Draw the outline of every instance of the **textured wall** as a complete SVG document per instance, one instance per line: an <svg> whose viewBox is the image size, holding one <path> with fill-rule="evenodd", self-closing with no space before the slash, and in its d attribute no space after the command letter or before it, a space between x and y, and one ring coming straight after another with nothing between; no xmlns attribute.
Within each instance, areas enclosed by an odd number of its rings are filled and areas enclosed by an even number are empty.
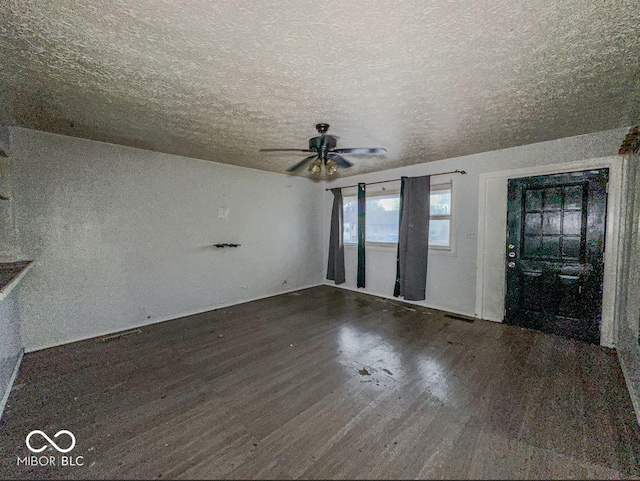
<svg viewBox="0 0 640 481"><path fill-rule="evenodd" d="M80 139L16 128L11 130L14 206L21 254L36 261L22 285L23 339L28 350L125 329L138 324L177 316L321 282L321 186L309 180ZM241 247L215 250L211 245L220 242L241 243Z"/></svg>
<svg viewBox="0 0 640 481"><path fill-rule="evenodd" d="M477 240L468 238L468 232L478 232L478 205L479 175L486 172L503 171L539 165L546 165L615 155L621 141L628 129L621 128L601 132L457 158L386 171L327 184L327 187L338 187L362 181L369 182L450 171L458 169L467 171L467 175L433 177L433 182L445 182L450 178L454 180L455 198L457 205L457 242L454 255L430 254L427 281L427 300L421 304L471 316L475 314ZM367 249L367 291L375 294L392 295L396 268L396 251L395 246ZM347 276L346 287L356 287L357 248L347 247L345 253ZM328 237L331 202L331 192L325 192L325 237Z"/></svg>
<svg viewBox="0 0 640 481"><path fill-rule="evenodd" d="M13 289L9 295L4 300L0 300L0 417L4 406L2 403L7 392L11 387L10 383L17 362L18 362L22 348L22 343L20 335L20 321L18 301L19 287Z"/></svg>
<svg viewBox="0 0 640 481"><path fill-rule="evenodd" d="M639 333L640 313L640 190L638 186L640 182L640 158L636 155L629 155L625 162L626 175L625 180L625 209L623 216L625 227L622 241L626 246L621 265L623 283L620 287L619 312L621 321L618 327L617 346L620 362L622 366L639 423L640 421L640 341Z"/></svg>
<svg viewBox="0 0 640 481"><path fill-rule="evenodd" d="M636 0L526 0L475 0L376 2L361 0L268 0L264 1L138 0L132 2L7 0L0 3L0 124L3 123L280 172L303 156L258 153L260 147L304 147L318 121L330 122L341 147L380 146L390 150L386 157L361 159L346 174L357 174L625 126L639 119L638 28L640 13Z"/></svg>
<svg viewBox="0 0 640 481"><path fill-rule="evenodd" d="M13 204L10 199L12 194L11 175L11 159L9 145L9 135L8 128L3 127L0 123L0 147L5 153L7 157L0 156L0 198L0 229L0 262L4 260L12 261L20 258L16 240L16 231Z"/></svg>

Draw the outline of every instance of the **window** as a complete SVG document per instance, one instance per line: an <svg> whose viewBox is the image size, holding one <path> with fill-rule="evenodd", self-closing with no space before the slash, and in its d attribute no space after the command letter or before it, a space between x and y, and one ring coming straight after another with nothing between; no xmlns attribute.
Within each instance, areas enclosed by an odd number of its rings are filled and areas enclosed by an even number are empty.
<svg viewBox="0 0 640 481"><path fill-rule="evenodd" d="M344 243L349 244L358 243L357 232L357 196L343 196L343 222L344 228L343 237Z"/></svg>
<svg viewBox="0 0 640 481"><path fill-rule="evenodd" d="M396 244L398 240L399 210L400 199L398 193L385 193L369 194L366 200L366 242ZM452 184L447 184L431 186L430 207L430 227L429 244L430 248L450 250L451 246L452 196ZM357 196L345 196L343 200L344 228L344 242L348 244L357 244Z"/></svg>
<svg viewBox="0 0 640 481"><path fill-rule="evenodd" d="M429 243L429 247L451 249L452 194L452 184L443 185L433 186L431 190L430 201L430 212Z"/></svg>

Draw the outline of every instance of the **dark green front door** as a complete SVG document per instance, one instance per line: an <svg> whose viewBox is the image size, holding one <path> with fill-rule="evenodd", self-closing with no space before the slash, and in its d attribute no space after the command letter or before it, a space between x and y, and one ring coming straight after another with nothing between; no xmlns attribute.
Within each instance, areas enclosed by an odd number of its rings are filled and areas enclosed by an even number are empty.
<svg viewBox="0 0 640 481"><path fill-rule="evenodd" d="M507 290L505 322L516 325L553 333L599 344L601 318L608 169L595 170L508 180L508 221L506 269Z"/></svg>

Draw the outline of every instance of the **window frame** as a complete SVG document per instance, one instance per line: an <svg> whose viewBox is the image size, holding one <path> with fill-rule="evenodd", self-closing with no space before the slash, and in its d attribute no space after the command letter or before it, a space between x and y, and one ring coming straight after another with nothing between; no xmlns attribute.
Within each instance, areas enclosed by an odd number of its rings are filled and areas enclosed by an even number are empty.
<svg viewBox="0 0 640 481"><path fill-rule="evenodd" d="M449 215L431 215L429 220L450 220L449 241L449 246L439 246L429 245L429 251L433 254L455 256L455 250L457 229L454 222L457 217L455 194L455 188L453 178L448 181L431 185L430 191L447 190L451 190L451 206ZM365 246L377 249L387 250L392 248L397 249L397 242L365 241ZM400 188L393 188L371 193L367 192L366 198L386 196L393 194L400 194ZM344 241L344 246L348 248L358 247L358 242L350 242ZM357 193L352 194L345 194L343 198L354 198L357 203Z"/></svg>

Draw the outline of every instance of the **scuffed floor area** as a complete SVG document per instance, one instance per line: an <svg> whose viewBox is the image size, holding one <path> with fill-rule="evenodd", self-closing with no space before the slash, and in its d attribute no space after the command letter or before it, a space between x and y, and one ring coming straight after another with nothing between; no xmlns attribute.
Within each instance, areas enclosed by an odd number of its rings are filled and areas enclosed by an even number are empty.
<svg viewBox="0 0 640 481"><path fill-rule="evenodd" d="M516 327L480 321L471 323L445 317L445 313L326 286L321 286L143 328L141 333L105 341L94 339L26 355L0 426L0 478L590 478L639 477L640 432L614 351ZM70 455L82 457L83 466L17 466L17 458L29 455L24 438L36 428L51 436L62 429L73 432L77 443ZM60 457L51 446L41 454ZM46 441L34 436L33 443L42 446ZM62 434L59 445L69 445Z"/></svg>

